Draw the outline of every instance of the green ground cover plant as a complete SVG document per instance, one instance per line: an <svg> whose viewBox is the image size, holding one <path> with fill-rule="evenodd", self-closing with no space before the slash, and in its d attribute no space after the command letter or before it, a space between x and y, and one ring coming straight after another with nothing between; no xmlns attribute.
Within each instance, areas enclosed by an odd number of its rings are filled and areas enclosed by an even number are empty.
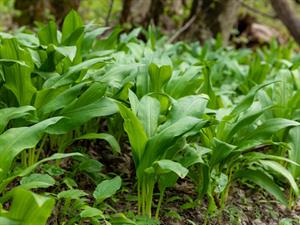
<svg viewBox="0 0 300 225"><path fill-rule="evenodd" d="M225 48L219 39L208 42L204 45L180 42L172 44L152 26L148 30L136 29L126 34L119 27L108 33L108 28L100 28L93 24L84 25L77 12L73 11L66 16L61 32L53 21L36 28L34 32L21 29L12 34L0 33L0 212L0 224L15 224L30 225L49 224L159 224L166 192L184 179L192 183L196 197L191 196L192 208L208 200L204 214L215 215L223 212L231 189L237 183L261 188L272 195L279 203L291 208L296 204L299 195L300 155L300 57L292 51L292 45L288 48L280 47L275 41L271 46L255 50ZM134 163L134 168L128 168L133 174L132 180L124 179L124 174L113 171L106 172L100 158L108 154L115 157L127 154ZM119 196L127 192L131 193L135 207L118 209L113 206L120 202ZM94 156L90 150L95 145L101 146L94 149Z"/></svg>

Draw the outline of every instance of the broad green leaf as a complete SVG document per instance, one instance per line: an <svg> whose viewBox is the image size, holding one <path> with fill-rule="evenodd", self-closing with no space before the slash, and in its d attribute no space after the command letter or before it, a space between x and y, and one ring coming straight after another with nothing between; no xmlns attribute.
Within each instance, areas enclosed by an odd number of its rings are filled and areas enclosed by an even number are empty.
<svg viewBox="0 0 300 225"><path fill-rule="evenodd" d="M58 199L73 199L78 200L82 198L83 197L85 197L89 195L85 192L81 190L75 189L70 189L72 190L63 191L61 192L57 195Z"/></svg>
<svg viewBox="0 0 300 225"><path fill-rule="evenodd" d="M2 170L0 173L0 178L3 179L7 174L15 157L24 150L29 148L33 148L38 143L46 129L50 126L58 122L62 117L55 117L43 121L32 126L28 127L12 128L3 133L0 137L0 159L1 163L0 167Z"/></svg>
<svg viewBox="0 0 300 225"><path fill-rule="evenodd" d="M4 214L0 214L0 218L3 217L8 218L14 221L18 221L17 224L20 225L38 225L36 224L45 225L47 222L47 220L51 214L53 208L55 203L54 199L35 194L29 191L25 190L21 188L16 188L8 194L12 196L12 202L8 212Z"/></svg>
<svg viewBox="0 0 300 225"><path fill-rule="evenodd" d="M203 156L206 154L211 152L212 150L201 146L195 145L187 145L184 149L184 155L180 160L179 162L185 167L187 167L187 168L193 165L200 163L204 163Z"/></svg>
<svg viewBox="0 0 300 225"><path fill-rule="evenodd" d="M122 104L118 103L119 110L121 115L124 120L124 128L127 134L132 148L133 158L135 162L136 166L138 166L139 162L141 159L145 149L146 144L148 140L148 138L141 122L132 111Z"/></svg>
<svg viewBox="0 0 300 225"><path fill-rule="evenodd" d="M47 46L51 44L58 45L57 32L57 27L55 22L54 21L50 21L49 23L40 29L37 33L39 40L41 45L43 45Z"/></svg>
<svg viewBox="0 0 300 225"><path fill-rule="evenodd" d="M47 88L57 88L65 85L70 84L74 82L78 79L80 72L86 70L91 69L95 64L102 63L105 61L105 58L93 58L95 59L90 59L82 62L76 65L72 66L68 68L67 72L59 76L54 76L50 79L45 82L44 87Z"/></svg>
<svg viewBox="0 0 300 225"><path fill-rule="evenodd" d="M29 112L34 111L35 109L34 107L30 106L24 106L20 107L12 107L0 109L0 134L1 134L7 125L10 120L23 117L29 114Z"/></svg>
<svg viewBox="0 0 300 225"><path fill-rule="evenodd" d="M210 166L213 167L218 164L222 161L226 159L227 156L229 156L229 154L233 152L236 147L236 146L230 144L217 139L218 138L214 138L213 141L213 149L211 158L209 164L210 162Z"/></svg>
<svg viewBox="0 0 300 225"><path fill-rule="evenodd" d="M151 84L151 91L156 92L162 92L162 88L171 77L172 73L172 69L170 66L166 65L159 67L156 65L152 63L151 63L148 70L149 72Z"/></svg>
<svg viewBox="0 0 300 225"><path fill-rule="evenodd" d="M201 68L197 66L192 66L182 73L176 74L174 73L171 78L166 85L165 89L167 93L171 96L176 99L189 95L195 95L197 91L201 85L202 82L200 74Z"/></svg>
<svg viewBox="0 0 300 225"><path fill-rule="evenodd" d="M78 28L65 39L62 43L63 45L70 46L75 46L75 45L79 48L81 47L84 30L84 27L80 27ZM79 54L81 53L79 52L78 52Z"/></svg>
<svg viewBox="0 0 300 225"><path fill-rule="evenodd" d="M103 163L102 165L98 160L87 158L85 159L80 163L78 168L80 171L84 171L88 173L96 173L98 175L103 167Z"/></svg>
<svg viewBox="0 0 300 225"><path fill-rule="evenodd" d="M208 101L208 96L204 95L191 95L193 96L189 96L183 97L174 102L170 112L168 116L169 120L162 126L164 127L169 125L182 118L189 116L199 118L203 115L207 105Z"/></svg>
<svg viewBox="0 0 300 225"><path fill-rule="evenodd" d="M93 46L93 43L96 41L98 36L102 34L110 28L106 27L101 27L94 29L96 28L92 27L91 30L84 32L84 39L82 44L82 48L83 52L90 52Z"/></svg>
<svg viewBox="0 0 300 225"><path fill-rule="evenodd" d="M115 137L107 133L89 133L74 139L77 140L84 140L101 139L107 141L110 145L111 146L114 153L120 153L121 151L119 144L115 138Z"/></svg>
<svg viewBox="0 0 300 225"><path fill-rule="evenodd" d="M299 126L292 128L289 133L289 140L291 148L289 152L289 158L299 164L300 164L300 126ZM300 174L300 166L294 165L290 165L290 170L293 175L293 176L295 179L299 178Z"/></svg>
<svg viewBox="0 0 300 225"><path fill-rule="evenodd" d="M268 176L264 173L260 171L256 170L245 169L243 170L239 170L235 175L236 178L240 178L249 180L253 182L261 187L271 194L281 203L287 206L288 204L288 202L284 194L275 182Z"/></svg>
<svg viewBox="0 0 300 225"><path fill-rule="evenodd" d="M73 61L76 55L77 49L77 47L75 46L62 46L58 47L54 46L54 49L58 52L64 56L69 58L72 62Z"/></svg>
<svg viewBox="0 0 300 225"><path fill-rule="evenodd" d="M120 177L118 176L116 176L116 177L110 180L107 180L103 181L99 184L97 186L93 194L93 196L98 204L99 203L100 203L106 199L112 197L121 187L122 181Z"/></svg>
<svg viewBox="0 0 300 225"><path fill-rule="evenodd" d="M239 102L237 106L232 110L231 114L232 116L237 115L243 112L249 108L251 106L258 91L267 86L275 82L271 82L269 83L263 84L256 86L250 90L250 91L247 96L244 97L241 102Z"/></svg>
<svg viewBox="0 0 300 225"><path fill-rule="evenodd" d="M130 103L131 109L136 116L139 108L140 108L140 104L139 100L135 94L134 92L129 89L128 96L129 101Z"/></svg>
<svg viewBox="0 0 300 225"><path fill-rule="evenodd" d="M43 114L47 114L51 112L55 112L56 110L64 108L67 106L76 99L83 87L84 87L85 83L81 83L79 84L69 88L64 91L63 91L54 97L50 96L53 94L49 92L45 95L38 95L38 101L42 101L43 100L45 102L38 111ZM56 91L52 89L48 90L51 91L53 90L54 95L55 93L56 95ZM53 97L50 100L49 97ZM42 90L46 90L48 89L44 89Z"/></svg>
<svg viewBox="0 0 300 225"><path fill-rule="evenodd" d="M280 174L288 180L296 195L299 195L299 190L297 185L291 173L284 167L280 164L274 161L266 160L260 160L260 163L265 166L266 166L272 170Z"/></svg>
<svg viewBox="0 0 300 225"><path fill-rule="evenodd" d="M72 104L65 109L64 112L70 110L70 108L73 109L79 108L93 103L100 99L104 96L106 90L106 86L103 84L98 82L94 82L89 86L87 90L80 95L77 100L72 103L74 104Z"/></svg>
<svg viewBox="0 0 300 225"><path fill-rule="evenodd" d="M1 212L0 215L0 224L3 225L19 225L21 224L17 221L12 220L1 216Z"/></svg>
<svg viewBox="0 0 300 225"><path fill-rule="evenodd" d="M0 193L4 190L6 186L16 178L19 177L23 177L28 175L29 174L40 165L45 162L51 161L54 160L63 159L68 157L77 156L83 157L83 155L79 153L56 153L49 157L45 158L30 166L20 171L18 171L11 176L5 179L0 182ZM0 169L0 173L4 170Z"/></svg>
<svg viewBox="0 0 300 225"><path fill-rule="evenodd" d="M262 115L267 109L265 107L264 109L254 112L250 114L248 114L239 119L236 123L234 123L227 136L227 138L231 138L240 130L246 126L248 126L250 125Z"/></svg>
<svg viewBox="0 0 300 225"><path fill-rule="evenodd" d="M64 117L63 119L46 131L52 134L63 134L80 126L87 122L93 118L111 115L117 112L117 107L115 103L111 99L104 97L98 99L94 99L94 102L86 105L77 104L76 102L70 106L65 108L61 113L60 111L60 116Z"/></svg>
<svg viewBox="0 0 300 225"><path fill-rule="evenodd" d="M188 173L188 169L182 166L180 163L172 161L172 160L163 159L155 162L154 165L157 165L160 169L159 168L159 173L167 173L171 171L178 175L180 178L184 178Z"/></svg>
<svg viewBox="0 0 300 225"><path fill-rule="evenodd" d="M96 208L88 206L85 206L83 210L81 211L80 216L82 218L94 218L92 217L101 218L105 218L105 217L102 211Z"/></svg>
<svg viewBox="0 0 300 225"><path fill-rule="evenodd" d="M31 73L33 70L33 62L29 53L29 52L19 46L16 39L3 39L1 43L0 50L0 59L7 59L20 61L24 61L28 65L24 66L16 63L10 66L2 65L5 82L5 87L11 91L16 97L18 102L20 106L30 105L33 95L36 91L36 90L32 83L31 77Z"/></svg>
<svg viewBox="0 0 300 225"><path fill-rule="evenodd" d="M145 131L148 137L149 137L153 136L157 128L160 114L160 105L159 101L154 98L148 96L144 96L141 100L139 106L137 116L138 114L138 117L142 123Z"/></svg>
<svg viewBox="0 0 300 225"><path fill-rule="evenodd" d="M46 174L31 174L31 175L27 177L23 177L20 182L20 186L18 186L28 190L30 189L41 188L47 188L54 185L55 184L55 180L50 176Z"/></svg>
<svg viewBox="0 0 300 225"><path fill-rule="evenodd" d="M74 32L78 29L83 27L83 22L80 16L75 10L71 10L67 16L65 18L63 23L62 32L62 42L65 42L72 34Z"/></svg>
<svg viewBox="0 0 300 225"><path fill-rule="evenodd" d="M111 222L116 225L137 225L137 223L132 220L128 218L122 213L117 213L119 214L112 215L111 218Z"/></svg>
<svg viewBox="0 0 300 225"><path fill-rule="evenodd" d="M29 66L23 61L12 59L0 59L0 65L3 64L1 65L10 66L16 64L20 65L21 66L30 68L30 66Z"/></svg>
<svg viewBox="0 0 300 225"><path fill-rule="evenodd" d="M274 155L261 153L259 152L252 152L245 154L243 158L245 159L249 158L250 163L251 162L261 160L275 160L287 162L291 165L298 166L300 166L299 164L294 161L289 159L285 157Z"/></svg>
<svg viewBox="0 0 300 225"><path fill-rule="evenodd" d="M133 82L134 78L135 78L136 74L135 74L137 70L141 65L136 63L126 64L116 63L109 67L105 70L105 74L102 75L104 76L97 76L97 74L96 73L91 76L93 76L95 80L102 82L111 87L118 89L118 90L122 88L125 84L129 82Z"/></svg>
<svg viewBox="0 0 300 225"><path fill-rule="evenodd" d="M152 165L153 162L161 157L166 151L169 148L176 143L176 140L180 137L181 137L190 131L199 124L200 124L204 121L194 117L184 117L168 127L167 127L149 139L146 150L143 154L142 157L141 167L139 168L139 172L141 172L148 167ZM177 151L179 149L173 149Z"/></svg>
<svg viewBox="0 0 300 225"><path fill-rule="evenodd" d="M265 122L261 125L253 132L249 135L248 134L248 138L254 139L255 138L262 138L269 137L279 131L285 128L299 126L300 124L300 123L295 121L282 118L273 118L275 119L270 119Z"/></svg>
<svg viewBox="0 0 300 225"><path fill-rule="evenodd" d="M228 176L226 174L222 173L216 178L215 179L215 184L216 182L215 186L216 184L214 191L216 193L222 193L225 189L228 184Z"/></svg>
<svg viewBox="0 0 300 225"><path fill-rule="evenodd" d="M163 192L166 188L170 187L174 187L175 183L176 184L178 177L179 176L175 173L167 173L165 174L160 174L159 177L158 181L158 185L160 192Z"/></svg>

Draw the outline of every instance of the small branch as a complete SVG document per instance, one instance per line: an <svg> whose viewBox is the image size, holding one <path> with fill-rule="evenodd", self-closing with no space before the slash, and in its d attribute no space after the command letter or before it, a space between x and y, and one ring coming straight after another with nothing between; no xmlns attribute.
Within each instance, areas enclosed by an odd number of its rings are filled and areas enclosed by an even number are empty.
<svg viewBox="0 0 300 225"><path fill-rule="evenodd" d="M114 0L110 0L109 10L108 11L107 15L105 19L105 26L109 26L109 21L111 16L112 10L114 4Z"/></svg>
<svg viewBox="0 0 300 225"><path fill-rule="evenodd" d="M254 8L248 5L244 2L241 0L240 0L241 6L252 12L265 17L272 19L276 19L279 18L275 15L272 15L261 11Z"/></svg>
<svg viewBox="0 0 300 225"><path fill-rule="evenodd" d="M194 15L194 16L190 18L187 22L188 23L183 24L185 25L183 26L176 32L174 34L168 41L168 43L172 43L173 42L185 31L192 25L196 18L196 15Z"/></svg>

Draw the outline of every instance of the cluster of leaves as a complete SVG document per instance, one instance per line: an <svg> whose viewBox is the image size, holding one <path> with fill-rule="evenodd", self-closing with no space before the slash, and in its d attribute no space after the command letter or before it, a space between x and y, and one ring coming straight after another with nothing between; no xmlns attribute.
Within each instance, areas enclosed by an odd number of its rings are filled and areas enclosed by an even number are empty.
<svg viewBox="0 0 300 225"><path fill-rule="evenodd" d="M174 186L179 178L189 177L194 183L198 197L195 203L206 197L209 201L208 212L213 213L224 208L232 182L251 182L265 189L283 204L292 206L300 193L296 182L300 175L300 141L300 90L300 58L293 55L292 48L282 48L275 43L268 48L256 51L223 48L219 39L203 45L182 43L170 44L151 27L146 31L137 28L128 34L120 34L121 30L117 28L105 36L106 28L98 28L92 24L84 25L77 13L72 11L66 18L60 32L53 21L33 32L18 31L13 35L0 32L0 93L0 162L0 224L45 224L55 206L55 200L64 205L59 216L61 223L73 224L88 221L93 224L151 224L152 212L156 208L155 217L157 220L166 189ZM101 173L101 163L89 157L86 153L67 153L71 144L75 141L83 139L104 139L116 155L121 153L119 142L122 137L128 137L135 166L138 213L141 217L127 218L124 214L108 215L103 212L107 206L105 200L112 197L123 185L120 176L109 178ZM66 172L58 166L62 159L70 156L80 165L73 170L73 177L65 177L61 185L54 178ZM75 175L79 170L93 179L95 191L91 194L77 188ZM103 120L109 129L106 133L98 133ZM160 191L158 204L154 206L154 189ZM286 198L283 188L290 184L290 197ZM54 186L61 187L65 186L63 190L49 191ZM147 42L139 40L138 35L145 35ZM33 193L31 189L39 189L39 195ZM56 165L50 162L57 160Z"/></svg>

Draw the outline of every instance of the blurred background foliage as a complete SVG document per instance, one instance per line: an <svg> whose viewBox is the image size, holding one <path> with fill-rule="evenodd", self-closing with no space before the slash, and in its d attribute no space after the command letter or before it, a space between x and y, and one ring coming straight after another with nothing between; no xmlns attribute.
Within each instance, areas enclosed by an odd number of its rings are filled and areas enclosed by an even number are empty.
<svg viewBox="0 0 300 225"><path fill-rule="evenodd" d="M239 46L250 43L248 47L252 47L252 42L255 44L268 43L273 37L282 42L287 42L290 36L288 30L276 16L271 3L274 0L226 0L222 1L218 0L0 0L0 31L14 30L25 25L33 26L42 22L53 19L60 25L63 18L72 8L78 11L87 23L89 22L104 26L108 26L113 27L121 23L124 30L130 30L134 27L139 26L147 27L150 23L154 23L159 28L161 32L169 36L174 39L196 39L202 41L215 36L216 32L223 34L222 27L228 26L228 29L223 36L226 42L228 38ZM300 12L300 6L297 0L289 0L296 13ZM220 13L218 11L224 11L224 22L216 25L216 19ZM204 28L210 27L210 32L206 32ZM198 10L200 4L205 6ZM206 12L212 16L205 16ZM205 24L205 20L212 21ZM234 18L237 13L237 19ZM194 19L193 14L196 15Z"/></svg>

